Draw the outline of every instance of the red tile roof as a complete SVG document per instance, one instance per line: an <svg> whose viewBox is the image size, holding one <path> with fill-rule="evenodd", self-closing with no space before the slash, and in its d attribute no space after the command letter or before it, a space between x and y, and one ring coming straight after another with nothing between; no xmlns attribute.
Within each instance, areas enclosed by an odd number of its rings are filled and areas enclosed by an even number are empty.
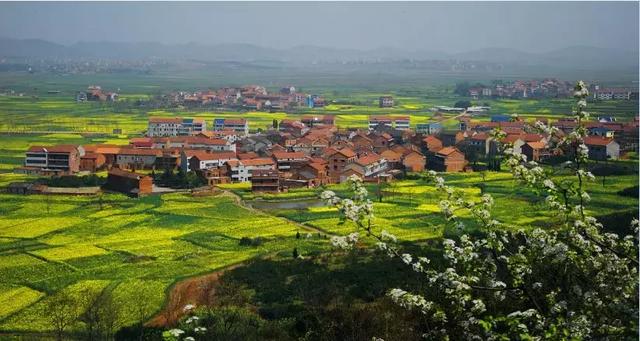
<svg viewBox="0 0 640 341"><path fill-rule="evenodd" d="M535 141L533 142L527 142L527 146L528 145L533 149L542 149L546 148L546 144L540 141Z"/></svg>
<svg viewBox="0 0 640 341"><path fill-rule="evenodd" d="M95 145L86 145L84 146L85 152L92 152L102 154L118 154L120 150L123 146L116 145L102 144L97 144Z"/></svg>
<svg viewBox="0 0 640 341"><path fill-rule="evenodd" d="M292 152L278 151L274 151L272 154L275 158L279 160L284 159L302 159L307 158L305 154L301 152Z"/></svg>
<svg viewBox="0 0 640 341"><path fill-rule="evenodd" d="M435 143L442 143L442 141L436 137L432 135L430 135L426 137L421 140L428 144Z"/></svg>
<svg viewBox="0 0 640 341"><path fill-rule="evenodd" d="M236 159L236 152L210 152L202 150L184 150L185 154L189 157L196 157L199 161L208 160L234 159Z"/></svg>
<svg viewBox="0 0 640 341"><path fill-rule="evenodd" d="M248 152L244 153L240 153L238 154L238 158L241 160L252 159L257 158L259 157L257 153L253 152Z"/></svg>
<svg viewBox="0 0 640 341"><path fill-rule="evenodd" d="M447 156L455 152L461 153L460 152L457 148L453 147L445 147L441 149L436 153L443 156Z"/></svg>
<svg viewBox="0 0 640 341"><path fill-rule="evenodd" d="M369 154L359 158L354 162L363 166L369 165L378 161L382 159L381 156L380 156L376 154Z"/></svg>
<svg viewBox="0 0 640 341"><path fill-rule="evenodd" d="M401 160L402 154L396 152L392 150L384 150L380 155L386 159L391 162L397 162Z"/></svg>
<svg viewBox="0 0 640 341"><path fill-rule="evenodd" d="M331 151L330 151L325 155L330 156L336 153L340 153L341 154L348 158L351 158L356 156L356 154L353 150L349 148L336 149L330 148L333 150Z"/></svg>
<svg viewBox="0 0 640 341"><path fill-rule="evenodd" d="M150 117L149 119L149 123L180 123L182 122L182 118L176 117Z"/></svg>
<svg viewBox="0 0 640 341"><path fill-rule="evenodd" d="M613 142L613 138L608 138L597 136L588 136L584 138L584 143L587 145L596 145L605 146Z"/></svg>
<svg viewBox="0 0 640 341"><path fill-rule="evenodd" d="M126 148L121 148L118 153L118 155L136 155L155 156L162 156L162 150L156 149L140 149L125 147Z"/></svg>
<svg viewBox="0 0 640 341"><path fill-rule="evenodd" d="M247 166L255 166L270 165L274 165L274 161L272 159L268 158L254 158L256 159L242 160L239 161L242 165Z"/></svg>

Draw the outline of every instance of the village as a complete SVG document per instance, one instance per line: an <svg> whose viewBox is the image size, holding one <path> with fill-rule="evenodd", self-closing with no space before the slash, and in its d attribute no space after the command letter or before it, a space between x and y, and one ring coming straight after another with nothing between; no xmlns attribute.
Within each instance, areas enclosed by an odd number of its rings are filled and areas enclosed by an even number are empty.
<svg viewBox="0 0 640 341"><path fill-rule="evenodd" d="M458 83L455 92L461 95L470 97L475 100L483 98L508 98L512 99L541 98L562 98L571 97L572 93L572 83L568 81L564 81L556 79L528 80L519 80L507 82L499 80L493 81L491 85L486 85L479 83L472 85L465 83ZM595 84L591 84L589 88L593 100L638 100L638 91L632 88L614 87L605 87Z"/></svg>
<svg viewBox="0 0 640 341"><path fill-rule="evenodd" d="M455 118L457 129L444 130L441 122L421 123L412 128L409 116L370 115L368 129L336 127L333 115L304 115L298 120L284 119L265 130L251 130L248 119L217 118L209 122L199 118L175 117L150 117L145 136L130 139L128 145L93 144L73 145L32 146L26 151L24 165L14 170L19 173L44 176L64 176L108 172L105 189L137 196L163 192L168 189L155 185L154 178L160 172L171 178L176 172L184 178L196 179L185 186L215 187L220 184L250 182L252 191L276 193L295 188L310 188L343 182L353 174L369 182L382 183L427 169L439 172L468 172L488 169L499 170L500 145L510 143L515 153L524 154L528 160L543 162L557 156L549 149L549 137L539 133L536 127L538 122L549 124L548 119L540 118L526 121L515 116L492 115L488 121L477 120L473 113L464 112ZM600 117L586 124L589 134L585 141L590 159L600 161L615 160L629 152L638 152L638 117L630 122L618 122L612 117ZM550 124L563 132L571 131L577 124L573 119L560 119ZM490 132L495 129L501 129L507 136L500 140L493 139ZM380 107L392 105L393 98L386 96L380 98ZM21 187L14 192L38 191Z"/></svg>
<svg viewBox="0 0 640 341"><path fill-rule="evenodd" d="M199 108L225 108L237 110L251 110L262 111L289 110L297 108L317 108L324 107L326 103L323 97L302 92L294 86L281 87L277 92L268 92L265 86L257 85L246 85L238 87L225 87L217 89L211 89L192 92L186 91L175 91L159 95L144 101L139 101L138 105L142 107Z"/></svg>

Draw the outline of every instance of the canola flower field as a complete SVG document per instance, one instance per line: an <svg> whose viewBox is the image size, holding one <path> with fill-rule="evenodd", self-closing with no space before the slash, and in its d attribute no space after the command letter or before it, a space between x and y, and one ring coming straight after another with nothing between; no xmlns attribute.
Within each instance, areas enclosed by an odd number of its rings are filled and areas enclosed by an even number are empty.
<svg viewBox="0 0 640 341"><path fill-rule="evenodd" d="M399 238L408 241L418 241L440 237L453 227L446 224L438 204L443 197L432 184L421 180L402 180L385 185L378 189L377 185L368 185L369 194L374 204L374 218L372 222L377 229L385 229ZM495 218L515 228L531 228L552 226L556 217L549 212L542 197L528 189L520 186L509 172L499 172L475 173L464 173L446 174L444 177L449 184L466 192L468 196L480 199L482 193L492 194L495 201L493 212ZM268 212L280 216L332 233L347 234L354 231L355 225L349 222L341 224L335 208L312 205L308 207L296 209L286 209L278 207L277 203L318 197L322 189L300 189L277 195L267 194L259 198L274 203ZM638 180L638 175L606 176L604 187L600 176L586 187L592 198L587 207L590 214L601 216L637 212L638 198L618 195L619 191L634 186ZM250 187L240 184L233 184L224 186L247 200L255 200L257 196L250 192ZM344 197L348 195L348 188L344 185L332 185L327 188ZM466 212L458 212L469 228L473 229L475 225ZM378 192L382 192L382 202L378 197ZM483 184L482 190L478 184Z"/></svg>
<svg viewBox="0 0 640 341"><path fill-rule="evenodd" d="M135 199L113 194L106 194L100 203L96 197L40 196L23 196L0 194L0 302L7 302L0 307L0 331L46 331L51 329L43 310L49 298L63 290L77 291L87 286L113 289L113 295L125 308L133 310L139 290L153 293L155 310L159 310L170 285L180 279L212 271L262 255L278 252L290 257L291 250L296 246L302 255L326 248L328 243L315 234L310 238L295 239L295 234L301 228L280 218L249 210L237 205L231 196L193 197L187 194L173 194ZM264 238L264 243L259 246L240 246L239 241L241 237ZM120 324L127 325L137 322L134 313L125 313Z"/></svg>

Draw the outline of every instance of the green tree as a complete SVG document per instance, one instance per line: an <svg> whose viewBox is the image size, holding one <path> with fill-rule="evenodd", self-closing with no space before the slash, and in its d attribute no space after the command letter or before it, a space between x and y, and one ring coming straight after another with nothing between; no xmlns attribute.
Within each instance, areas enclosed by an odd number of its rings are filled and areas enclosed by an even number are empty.
<svg viewBox="0 0 640 341"><path fill-rule="evenodd" d="M46 318L48 319L55 333L57 340L63 340L64 334L71 325L75 322L80 310L77 300L67 291L62 290L48 299L44 313Z"/></svg>
<svg viewBox="0 0 640 341"><path fill-rule="evenodd" d="M454 107L459 108L468 108L472 106L471 102L467 100L462 100L455 102Z"/></svg>

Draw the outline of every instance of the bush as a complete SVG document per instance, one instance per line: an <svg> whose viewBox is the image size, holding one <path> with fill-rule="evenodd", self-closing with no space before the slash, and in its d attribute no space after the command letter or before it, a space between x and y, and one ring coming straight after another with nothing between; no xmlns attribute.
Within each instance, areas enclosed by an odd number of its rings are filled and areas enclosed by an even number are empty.
<svg viewBox="0 0 640 341"><path fill-rule="evenodd" d="M99 177L94 174L83 176L65 176L46 178L41 179L39 182L43 183L51 187L63 187L67 188L82 187L89 187L102 186L107 180L103 177Z"/></svg>
<svg viewBox="0 0 640 341"><path fill-rule="evenodd" d="M617 192L618 195L623 196L631 197L635 198L639 198L639 189L640 189L638 185L632 187L626 188Z"/></svg>
<svg viewBox="0 0 640 341"><path fill-rule="evenodd" d="M628 211L617 212L605 215L598 216L596 217L599 222L602 223L604 230L614 233L618 234L620 236L631 235L635 233L630 227L632 219L637 218L638 216L638 210L626 210ZM636 192L638 188L636 185Z"/></svg>
<svg viewBox="0 0 640 341"><path fill-rule="evenodd" d="M240 240L239 245L242 246L251 246L256 247L262 245L264 242L264 238L260 237L253 238L247 237L242 237Z"/></svg>
<svg viewBox="0 0 640 341"><path fill-rule="evenodd" d="M632 166L621 164L592 164L590 168L592 173L597 176L604 176L625 175L634 175L638 173Z"/></svg>

